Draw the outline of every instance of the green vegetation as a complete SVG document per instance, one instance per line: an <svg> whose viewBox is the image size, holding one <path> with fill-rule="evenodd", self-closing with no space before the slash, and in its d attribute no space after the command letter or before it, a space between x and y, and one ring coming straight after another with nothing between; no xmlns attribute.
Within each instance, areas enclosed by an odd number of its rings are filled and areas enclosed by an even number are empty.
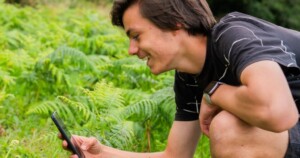
<svg viewBox="0 0 300 158"><path fill-rule="evenodd" d="M104 8L87 4L87 7L66 7L66 5L40 5L36 7L20 7L0 2L0 101L0 156L5 157L66 157L70 154L63 150L57 136L58 132L51 120L49 115L56 110L62 117L73 134L88 136L95 136L104 144L122 149L134 151L159 151L164 149L169 129L174 117L174 96L172 88L173 80L173 72L158 76L152 75L143 61L127 55L128 40L123 31L111 25ZM208 141L198 145L205 148L198 151L196 157L209 157L208 146Z"/></svg>
<svg viewBox="0 0 300 158"><path fill-rule="evenodd" d="M112 26L108 18L108 11L111 0L66 0L62 2L58 0L4 0L0 1L0 121L0 157L66 157L70 154L63 150L57 136L57 131L49 116L54 111L58 111L73 134L96 137L104 144L122 149L134 151L159 151L164 149L169 129L174 118L174 96L172 88L173 80L173 71L159 76L153 76L143 62L134 57L127 56L128 41L123 31ZM300 29L300 17L298 13L300 9L297 1L270 1L253 1L245 0L237 2L233 0L210 0L215 15L219 17L229 11L236 10L252 14L290 28ZM195 157L210 158L208 139L202 136L202 140L199 144ZM20 5L10 5L6 3L17 3ZM108 7L100 7L107 4Z"/></svg>
<svg viewBox="0 0 300 158"><path fill-rule="evenodd" d="M282 26L298 30L300 30L300 1L296 0L241 0L208 0L212 9L216 17L221 17L225 14L232 11L237 11L250 14L275 23L281 26Z"/></svg>
<svg viewBox="0 0 300 158"><path fill-rule="evenodd" d="M300 30L300 14L296 14L300 11L300 1L294 0L275 0L277 1L271 0L207 0L214 14L218 19L228 12L237 11L250 14L286 27L298 30ZM113 0L62 0L64 1L56 0L3 0L7 3L13 4L17 4L23 6L34 6L47 4L47 5L59 2L70 7L79 7L88 3L99 5L110 5Z"/></svg>

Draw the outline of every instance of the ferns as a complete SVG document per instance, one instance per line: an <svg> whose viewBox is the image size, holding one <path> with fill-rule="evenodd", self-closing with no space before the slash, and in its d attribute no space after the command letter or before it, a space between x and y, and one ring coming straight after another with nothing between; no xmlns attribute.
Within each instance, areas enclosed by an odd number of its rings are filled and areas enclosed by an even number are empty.
<svg viewBox="0 0 300 158"><path fill-rule="evenodd" d="M97 107L101 107L104 108L107 106L112 107L116 107L120 108L120 107L124 106L124 99L121 95L121 89L114 88L112 84L111 83L107 83L104 81L97 83L93 92L87 93L87 91L85 91L92 100L93 102L97 102Z"/></svg>
<svg viewBox="0 0 300 158"><path fill-rule="evenodd" d="M157 102L156 102L152 100L144 99L146 100L142 100L134 104L128 106L125 110L124 115L128 117L132 117L137 119L146 120L147 120L154 116L152 115L157 115L158 113L158 111Z"/></svg>
<svg viewBox="0 0 300 158"><path fill-rule="evenodd" d="M44 7L32 8L19 8L8 5L4 5L0 4L0 46L1 50L0 57L0 125L12 136L8 137L0 137L1 146L0 155L8 152L9 142L15 139L27 144L18 145L18 149L11 151L9 156L16 155L36 157L49 157L52 153L54 157L67 157L56 148L60 147L56 138L56 130L49 117L53 111L57 111L63 118L72 133L87 136L96 136L103 144L129 150L142 151L155 151L160 150L165 141L173 119L174 109L174 99L172 90L173 78L173 72L158 76L152 75L144 62L134 57L127 57L127 50L128 40L120 30L111 26L110 22L98 15L97 11L90 8L80 10L76 8L66 10L58 8L56 9ZM51 149L41 148L48 145L50 139ZM38 139L34 142L30 140L33 136ZM52 147L52 143L57 142L56 146Z"/></svg>
<svg viewBox="0 0 300 158"><path fill-rule="evenodd" d="M119 148L126 149L133 145L133 142L144 139L145 143L148 141L143 133L149 132L149 134L154 136L153 133L161 127L165 128L165 126L170 127L172 121L165 118L173 118L174 111L170 113L170 109L161 104L166 101L160 97L154 97L157 96L163 96L167 90L158 91L158 94L150 95L139 91L140 98L145 98L142 100L138 100L134 103L125 106L125 101L126 96L124 92L128 92L126 89L123 93L122 89L115 88L111 83L108 83L103 80L95 85L94 90L82 89L82 93L84 97L77 98L77 97L68 98L63 96L58 96L59 100L55 103L47 101L35 106L28 111L28 114L38 113L41 114L48 114L53 111L58 111L63 117L78 125L80 124L89 130L95 135L100 131L102 131L100 135L101 139L105 142L109 142L108 144ZM165 96L172 98L172 94L164 95ZM155 126L152 126L158 122L161 122ZM103 131L104 128L109 131ZM151 132L148 128L152 128ZM143 97L148 96L148 99ZM148 138L152 140L153 138Z"/></svg>
<svg viewBox="0 0 300 158"><path fill-rule="evenodd" d="M73 48L70 48L65 46L61 46L56 50L43 59L37 62L36 67L36 69L46 69L50 70L53 75L57 75L57 79L62 77L58 76L63 74L65 72L62 72L62 74L57 74L59 73L59 69L63 69L65 71L69 71L69 72L81 70L79 71L92 71L90 72L96 71L95 65L91 62L85 54Z"/></svg>
<svg viewBox="0 0 300 158"><path fill-rule="evenodd" d="M112 144L110 145L123 149L129 149L133 146L135 141L134 128L134 122L123 121L122 123L112 126L110 132L107 132L108 141Z"/></svg>

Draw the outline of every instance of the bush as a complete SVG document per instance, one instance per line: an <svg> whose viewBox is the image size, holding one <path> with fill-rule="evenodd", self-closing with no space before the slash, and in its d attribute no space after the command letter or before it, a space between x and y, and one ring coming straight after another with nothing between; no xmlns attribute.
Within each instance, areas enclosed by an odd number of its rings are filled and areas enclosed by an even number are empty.
<svg viewBox="0 0 300 158"><path fill-rule="evenodd" d="M22 6L26 6L27 5L32 6L36 6L37 2L36 0L6 0L3 2L11 4L18 4Z"/></svg>

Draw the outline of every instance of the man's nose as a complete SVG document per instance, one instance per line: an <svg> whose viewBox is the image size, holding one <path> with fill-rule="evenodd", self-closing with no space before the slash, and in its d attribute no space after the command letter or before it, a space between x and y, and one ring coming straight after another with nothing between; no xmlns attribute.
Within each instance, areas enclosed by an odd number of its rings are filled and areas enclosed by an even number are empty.
<svg viewBox="0 0 300 158"><path fill-rule="evenodd" d="M130 41L129 45L129 49L128 50L129 55L133 55L137 54L138 50L138 47L136 42L134 41Z"/></svg>

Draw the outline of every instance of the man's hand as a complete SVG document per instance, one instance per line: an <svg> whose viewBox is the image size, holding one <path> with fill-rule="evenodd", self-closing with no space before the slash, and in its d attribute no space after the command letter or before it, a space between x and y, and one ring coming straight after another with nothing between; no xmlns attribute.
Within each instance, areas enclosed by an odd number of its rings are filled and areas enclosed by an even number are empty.
<svg viewBox="0 0 300 158"><path fill-rule="evenodd" d="M91 138L81 136L73 135L71 140L75 146L79 149L84 156L86 158L98 158L100 157L101 149L101 145L98 140L94 137L89 137ZM64 139L62 145L65 150L68 150L67 146L69 145L67 143ZM71 155L70 158L78 158L78 156L76 155ZM59 138L62 139L60 134L59 133Z"/></svg>
<svg viewBox="0 0 300 158"><path fill-rule="evenodd" d="M211 122L216 115L217 114L221 111L221 108L215 105L211 105L206 102L204 98L202 98L200 113L199 118L200 122L200 126L202 133L209 137L209 130Z"/></svg>

